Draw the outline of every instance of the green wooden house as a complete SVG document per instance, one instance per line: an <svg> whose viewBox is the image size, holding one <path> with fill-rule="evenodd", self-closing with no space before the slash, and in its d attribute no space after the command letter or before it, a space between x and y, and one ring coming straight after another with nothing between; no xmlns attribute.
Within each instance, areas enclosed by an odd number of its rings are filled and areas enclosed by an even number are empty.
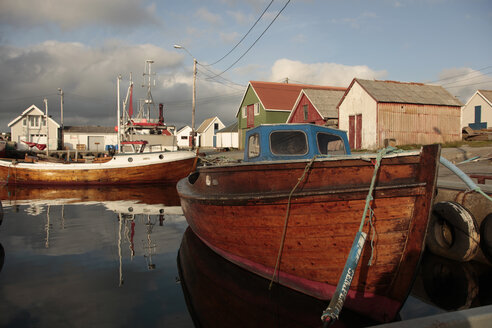
<svg viewBox="0 0 492 328"><path fill-rule="evenodd" d="M237 112L236 117L238 121L238 131L239 145L240 149L244 149L245 137L246 131L254 127L264 124L286 123L291 112L302 89L331 89L334 87L328 87L312 85L255 81L250 81L247 87Z"/></svg>

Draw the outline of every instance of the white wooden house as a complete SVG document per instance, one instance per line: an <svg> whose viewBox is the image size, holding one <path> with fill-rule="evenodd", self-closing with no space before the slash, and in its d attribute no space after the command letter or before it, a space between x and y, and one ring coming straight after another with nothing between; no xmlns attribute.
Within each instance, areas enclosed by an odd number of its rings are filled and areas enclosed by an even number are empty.
<svg viewBox="0 0 492 328"><path fill-rule="evenodd" d="M56 150L58 145L59 128L60 128L59 124L49 117L47 121L45 113L33 104L24 111L21 115L17 117L8 124L8 126L11 130L11 140L17 143L17 148L26 150L30 148L25 142L26 142L48 146L48 150ZM33 150L36 150L36 147L32 147ZM47 143L49 140L49 145Z"/></svg>
<svg viewBox="0 0 492 328"><path fill-rule="evenodd" d="M233 148L237 149L239 147L238 130L238 123L236 120L236 122L216 132L216 141L217 139L216 146L218 148Z"/></svg>
<svg viewBox="0 0 492 328"><path fill-rule="evenodd" d="M176 132L177 146L180 148L190 148L191 146L191 134L192 130L190 126L185 126L181 128Z"/></svg>
<svg viewBox="0 0 492 328"><path fill-rule="evenodd" d="M210 148L217 147L217 141L216 132L224 128L225 126L218 117L207 118L196 130L198 141L196 144L200 147Z"/></svg>
<svg viewBox="0 0 492 328"><path fill-rule="evenodd" d="M489 128L492 126L492 90L479 90L475 92L475 93L462 108L462 127L470 127L474 130L477 130Z"/></svg>
<svg viewBox="0 0 492 328"><path fill-rule="evenodd" d="M116 147L117 143L117 134L113 127L91 126L65 126L63 130L64 148L74 150L76 149L81 150L93 151L95 152L108 150L109 147Z"/></svg>
<svg viewBox="0 0 492 328"><path fill-rule="evenodd" d="M382 148L389 144L401 145L410 144L423 144L442 143L461 140L461 102L442 87L438 86L419 83L406 83L394 81L386 81L364 80L355 78L351 83L338 105L339 115L339 128L348 131L350 145L352 149L375 149Z"/></svg>

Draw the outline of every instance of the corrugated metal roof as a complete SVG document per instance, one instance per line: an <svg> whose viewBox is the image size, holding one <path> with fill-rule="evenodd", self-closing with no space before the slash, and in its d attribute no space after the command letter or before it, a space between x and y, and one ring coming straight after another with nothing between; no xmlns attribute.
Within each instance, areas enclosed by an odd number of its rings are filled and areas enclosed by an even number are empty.
<svg viewBox="0 0 492 328"><path fill-rule="evenodd" d="M66 132L79 133L116 133L114 127L93 126L64 126L63 130Z"/></svg>
<svg viewBox="0 0 492 328"><path fill-rule="evenodd" d="M393 81L385 81L371 80L355 79L377 102L394 103L401 103L422 104L433 105L456 106L464 106L460 101L441 86L429 85L418 83L409 83Z"/></svg>
<svg viewBox="0 0 492 328"><path fill-rule="evenodd" d="M338 90L345 90L345 88L340 88L334 87L303 84L280 83L256 81L250 81L250 83L266 110L286 110L290 111L295 103L301 90L306 88L315 89Z"/></svg>
<svg viewBox="0 0 492 328"><path fill-rule="evenodd" d="M492 103L492 90L478 90L478 92L490 102L488 103Z"/></svg>
<svg viewBox="0 0 492 328"><path fill-rule="evenodd" d="M303 89L304 94L308 97L310 101L316 108L324 118L331 118L338 117L338 113L337 106L339 102L345 93L345 89L339 90L332 90L310 89Z"/></svg>
<svg viewBox="0 0 492 328"><path fill-rule="evenodd" d="M218 131L217 132L217 133L228 132L238 132L238 123L237 121L232 124Z"/></svg>

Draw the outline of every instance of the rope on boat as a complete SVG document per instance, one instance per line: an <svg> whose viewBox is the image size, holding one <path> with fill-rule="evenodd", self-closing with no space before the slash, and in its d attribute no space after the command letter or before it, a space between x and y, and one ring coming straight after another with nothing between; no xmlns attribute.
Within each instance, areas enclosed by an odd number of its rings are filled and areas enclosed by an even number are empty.
<svg viewBox="0 0 492 328"><path fill-rule="evenodd" d="M313 163L318 156L316 154L306 165L302 175L298 180L296 184L291 191L288 198L287 207L283 230L281 240L280 246L278 252L276 263L271 280L269 287L269 290L271 290L275 277L277 274L283 248L285 240L288 223L288 219L290 214L290 210L291 200L293 194L299 185L304 179L307 173L310 169Z"/></svg>
<svg viewBox="0 0 492 328"><path fill-rule="evenodd" d="M367 195L364 210L359 229L356 234L343 271L334 294L333 295L328 306L322 314L321 319L325 326L329 326L337 320L346 298L366 240L367 235L363 230L368 210L370 213L369 218L372 228L372 223L373 211L370 205L373 199L373 192L377 176L381 161L384 155L395 151L396 149L392 147L387 147L378 152L376 157L376 161L374 164L374 170L369 191ZM371 240L371 257L369 261L369 265L371 264L374 250L373 247L374 228Z"/></svg>

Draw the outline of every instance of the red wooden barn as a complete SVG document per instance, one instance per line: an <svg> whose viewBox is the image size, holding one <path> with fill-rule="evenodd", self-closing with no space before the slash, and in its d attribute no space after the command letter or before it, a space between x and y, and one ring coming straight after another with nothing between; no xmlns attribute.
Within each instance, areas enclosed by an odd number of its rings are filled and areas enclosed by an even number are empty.
<svg viewBox="0 0 492 328"><path fill-rule="evenodd" d="M340 87L326 87L323 89L315 88L308 88L302 89L299 95L287 120L287 123L311 123L319 125L326 125L332 127L338 127L338 111L337 106L346 91L346 88Z"/></svg>

